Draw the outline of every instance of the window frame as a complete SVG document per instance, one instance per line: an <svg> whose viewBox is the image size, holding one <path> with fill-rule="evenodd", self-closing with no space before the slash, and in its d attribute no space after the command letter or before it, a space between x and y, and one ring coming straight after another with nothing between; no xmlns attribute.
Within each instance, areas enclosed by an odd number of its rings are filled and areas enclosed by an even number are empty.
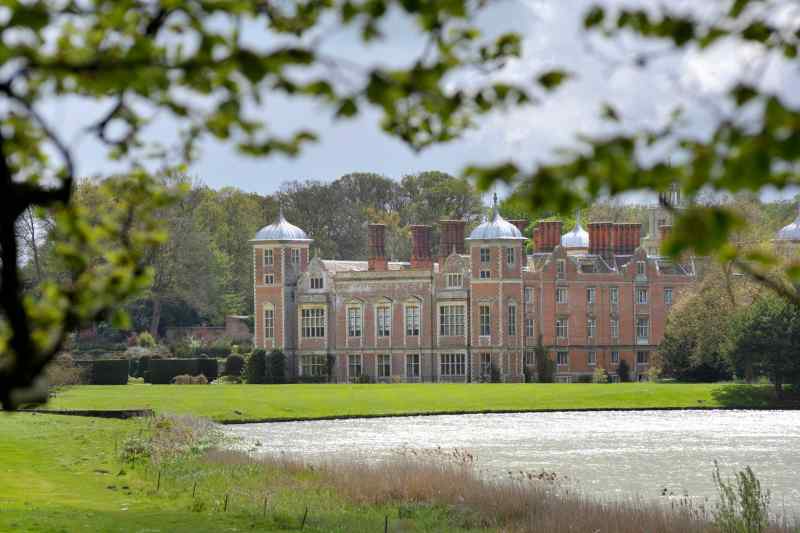
<svg viewBox="0 0 800 533"><path fill-rule="evenodd" d="M263 307L264 327L264 339L275 339L274 316L274 307L271 305Z"/></svg>
<svg viewBox="0 0 800 533"><path fill-rule="evenodd" d="M481 352L479 355L479 367L480 377L483 378L491 377L492 368L492 364L491 353L487 352Z"/></svg>
<svg viewBox="0 0 800 533"><path fill-rule="evenodd" d="M460 272L447 272L446 275L446 288L450 289L459 288L463 288L463 274ZM454 283L454 280L457 280L457 283Z"/></svg>
<svg viewBox="0 0 800 533"><path fill-rule="evenodd" d="M391 304L379 304L375 306L375 316L376 338L391 338L392 332L392 308Z"/></svg>
<svg viewBox="0 0 800 533"><path fill-rule="evenodd" d="M321 275L315 276L310 277L309 284L310 289L315 290L320 290L324 289L324 277Z"/></svg>
<svg viewBox="0 0 800 533"><path fill-rule="evenodd" d="M376 357L376 378L391 378L392 373L391 356L390 354L378 354Z"/></svg>
<svg viewBox="0 0 800 533"><path fill-rule="evenodd" d="M619 364L620 360L620 351L616 350L612 350L611 352L611 356L610 356L612 365L613 364Z"/></svg>
<svg viewBox="0 0 800 533"><path fill-rule="evenodd" d="M515 248L511 247L507 247L505 255L506 255L506 262L507 266L513 266L516 262L516 253Z"/></svg>
<svg viewBox="0 0 800 533"><path fill-rule="evenodd" d="M650 321L649 317L637 317L636 330L637 340L649 340L650 332ZM645 335L640 334L644 331Z"/></svg>
<svg viewBox="0 0 800 533"><path fill-rule="evenodd" d="M595 338L596 334L597 324L596 318L590 316L587 320L587 338L591 339Z"/></svg>
<svg viewBox="0 0 800 533"><path fill-rule="evenodd" d="M555 323L555 330L556 338L560 340L564 340L568 339L569 332L569 328L568 323L569 322L568 318L561 318L557 317ZM561 330L563 330L563 335L560 334Z"/></svg>
<svg viewBox="0 0 800 533"><path fill-rule="evenodd" d="M646 274L646 262L644 261L637 261L636 270L636 274L639 276L645 276Z"/></svg>
<svg viewBox="0 0 800 533"><path fill-rule="evenodd" d="M636 361L637 365L648 365L649 363L649 354L650 352L646 350L637 350L636 353ZM640 357L643 355L644 353L644 357Z"/></svg>
<svg viewBox="0 0 800 533"><path fill-rule="evenodd" d="M301 338L314 339L325 338L326 334L326 329L327 310L323 307L303 307L301 310Z"/></svg>
<svg viewBox="0 0 800 533"><path fill-rule="evenodd" d="M674 292L673 287L664 287L664 295L663 297L665 306L669 307L669 306L673 305L674 299Z"/></svg>
<svg viewBox="0 0 800 533"><path fill-rule="evenodd" d="M587 287L587 293L586 291L587 299L587 304L590 305L594 305L596 302L596 287Z"/></svg>
<svg viewBox="0 0 800 533"><path fill-rule="evenodd" d="M558 286L560 287L556 287L556 295L555 293L556 300L556 304L561 305L567 305L569 300L568 296L568 292L569 292L567 287L562 287ZM563 294L563 298L559 297Z"/></svg>
<svg viewBox="0 0 800 533"><path fill-rule="evenodd" d="M613 305L618 305L619 303L619 287L615 286L611 286L613 287L610 287L610 303Z"/></svg>
<svg viewBox="0 0 800 533"><path fill-rule="evenodd" d="M273 266L274 264L274 258L273 249L271 248L265 248L264 250L263 261L263 265L266 266Z"/></svg>
<svg viewBox="0 0 800 533"><path fill-rule="evenodd" d="M593 350L591 350L587 352L587 366L597 366L597 352Z"/></svg>
<svg viewBox="0 0 800 533"><path fill-rule="evenodd" d="M479 258L481 264L487 264L491 262L491 252L489 247L481 247L479 252L480 256Z"/></svg>
<svg viewBox="0 0 800 533"><path fill-rule="evenodd" d="M407 337L419 337L421 334L421 323L420 318L421 314L420 305L416 303L405 304L404 313L405 333Z"/></svg>
<svg viewBox="0 0 800 533"><path fill-rule="evenodd" d="M491 337L491 306L488 304L479 304L479 337Z"/></svg>
<svg viewBox="0 0 800 533"><path fill-rule="evenodd" d="M264 284L266 285L270 285L270 286L275 284L274 279L274 273L265 273L264 276Z"/></svg>
<svg viewBox="0 0 800 533"><path fill-rule="evenodd" d="M526 337L535 337L535 322L533 318L526 318L525 321L525 329Z"/></svg>
<svg viewBox="0 0 800 533"><path fill-rule="evenodd" d="M647 287L636 287L636 301L638 305L647 305L649 299L648 292L649 292Z"/></svg>
<svg viewBox="0 0 800 533"><path fill-rule="evenodd" d="M360 379L363 374L363 359L362 354L348 354L348 358L347 373L348 381L353 381L357 379ZM356 367L358 371L356 375L353 371Z"/></svg>
<svg viewBox="0 0 800 533"><path fill-rule="evenodd" d="M448 352L439 354L440 371L438 375L441 377L451 378L466 377L466 354L463 352Z"/></svg>
<svg viewBox="0 0 800 533"><path fill-rule="evenodd" d="M460 337L465 335L466 330L465 326L466 304L441 304L439 307L439 336L444 337Z"/></svg>
<svg viewBox="0 0 800 533"><path fill-rule="evenodd" d="M509 304L507 307L507 318L508 322L507 327L507 333L509 337L517 337L517 306L514 304Z"/></svg>
<svg viewBox="0 0 800 533"><path fill-rule="evenodd" d="M569 350L556 350L556 366L569 366ZM563 362L561 361L563 357Z"/></svg>
<svg viewBox="0 0 800 533"><path fill-rule="evenodd" d="M363 318L362 307L359 305L351 305L347 307L346 315L347 329L347 338L361 338L363 334Z"/></svg>
<svg viewBox="0 0 800 533"><path fill-rule="evenodd" d="M481 269L479 273L479 279L485 280L487 279L491 279L491 270L483 269Z"/></svg>
<svg viewBox="0 0 800 533"><path fill-rule="evenodd" d="M615 318L611 318L610 321L610 334L612 339L618 339L619 337L619 319Z"/></svg>
<svg viewBox="0 0 800 533"><path fill-rule="evenodd" d="M420 354L408 353L405 356L405 370L407 379L420 379ZM415 370L413 371L415 372L409 373L409 369Z"/></svg>
<svg viewBox="0 0 800 533"><path fill-rule="evenodd" d="M301 253L299 248L291 248L290 251L290 263L295 266L299 266Z"/></svg>
<svg viewBox="0 0 800 533"><path fill-rule="evenodd" d="M534 295L534 288L532 287L525 287L524 290L524 300L525 304L530 305L534 305L535 296Z"/></svg>
<svg viewBox="0 0 800 533"><path fill-rule="evenodd" d="M301 376L317 377L328 376L327 361L327 356L319 354L306 354L301 356Z"/></svg>

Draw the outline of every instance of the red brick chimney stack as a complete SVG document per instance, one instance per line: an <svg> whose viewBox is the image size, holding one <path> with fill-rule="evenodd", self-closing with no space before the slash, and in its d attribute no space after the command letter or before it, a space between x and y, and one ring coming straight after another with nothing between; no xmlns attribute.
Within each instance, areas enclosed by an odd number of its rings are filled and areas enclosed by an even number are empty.
<svg viewBox="0 0 800 533"><path fill-rule="evenodd" d="M536 252L552 252L555 247L560 245L562 230L562 221L540 221L537 227L534 231L534 241Z"/></svg>
<svg viewBox="0 0 800 533"><path fill-rule="evenodd" d="M525 231L529 224L529 221L526 219L515 219L513 220L509 220L509 222L518 228L520 232L524 234Z"/></svg>
<svg viewBox="0 0 800 533"><path fill-rule="evenodd" d="M465 233L466 221L462 220L439 220L440 233L439 248L438 252L441 259L440 263L444 264L444 259L452 253L454 248L457 254L465 254Z"/></svg>
<svg viewBox="0 0 800 533"><path fill-rule="evenodd" d="M412 245L411 268L431 268L433 264L431 250L431 226L425 225L413 225L410 227L412 236Z"/></svg>
<svg viewBox="0 0 800 533"><path fill-rule="evenodd" d="M388 262L385 253L385 224L368 224L368 247L369 251L368 262L368 270L373 271L384 271L388 270Z"/></svg>

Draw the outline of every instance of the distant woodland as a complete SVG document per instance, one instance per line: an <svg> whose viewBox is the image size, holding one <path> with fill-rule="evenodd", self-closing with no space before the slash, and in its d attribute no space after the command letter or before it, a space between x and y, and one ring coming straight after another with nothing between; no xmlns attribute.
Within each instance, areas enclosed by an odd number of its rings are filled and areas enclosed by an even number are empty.
<svg viewBox="0 0 800 533"><path fill-rule="evenodd" d="M365 260L367 256L366 225L371 222L385 223L387 227L387 253L392 259L405 260L410 256L409 224L429 224L434 226L433 253L438 242L437 221L444 218L467 219L469 231L487 212L488 206L470 181L433 171L405 176L398 180L372 173L351 173L329 182L311 180L286 182L277 193L265 196L229 187L216 190L185 176L164 177L169 185L186 189L180 201L164 210L160 217L167 222L169 235L165 243L148 257L154 273L152 287L139 298L126 304L135 330L162 334L167 327L221 323L226 315L251 315L253 292L252 256L248 242L260 228L274 221L281 205L288 220L301 227L313 238L312 253L325 258ZM63 278L65 269L54 260L53 250L58 244L53 234L54 223L41 212L28 210L18 224L18 240L23 251L23 272L28 286L33 287L46 278ZM793 220L795 202L762 203L756 195L742 195L727 200L748 217L747 231L735 237L742 243L767 240L777 229ZM602 201L584 210L583 223L604 220L643 223L643 235L647 232L647 206ZM75 201L100 217L104 211L104 204L116 201L100 194L95 180L82 180L77 187ZM508 218L528 218L532 222L527 231L528 236L538 219L556 216L551 212L529 213L509 202L501 202L500 212ZM565 232L572 228L575 215L562 216Z"/></svg>

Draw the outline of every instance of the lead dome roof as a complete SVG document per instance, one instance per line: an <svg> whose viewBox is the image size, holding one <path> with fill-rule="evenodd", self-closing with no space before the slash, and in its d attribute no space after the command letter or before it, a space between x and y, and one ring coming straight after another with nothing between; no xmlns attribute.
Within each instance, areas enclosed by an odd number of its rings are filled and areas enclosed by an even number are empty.
<svg viewBox="0 0 800 533"><path fill-rule="evenodd" d="M259 241L282 241L309 242L312 240L308 236L305 231L287 221L281 208L279 212L278 218L275 222L260 229L252 240Z"/></svg>
<svg viewBox="0 0 800 533"><path fill-rule="evenodd" d="M497 195L495 194L493 198L493 205L490 219L483 222L474 229L466 240L525 240L525 238L517 227L503 218L500 214L497 205Z"/></svg>
<svg viewBox="0 0 800 533"><path fill-rule="evenodd" d="M798 213L797 217L794 221L777 232L776 237L777 240L786 241L800 241L800 206L798 206Z"/></svg>

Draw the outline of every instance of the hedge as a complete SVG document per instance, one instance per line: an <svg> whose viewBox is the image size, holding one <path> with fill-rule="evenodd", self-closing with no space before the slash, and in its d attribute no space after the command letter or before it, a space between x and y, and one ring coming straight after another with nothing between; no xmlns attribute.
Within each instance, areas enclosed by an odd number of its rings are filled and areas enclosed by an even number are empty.
<svg viewBox="0 0 800 533"><path fill-rule="evenodd" d="M145 376L146 381L155 384L170 384L175 376L186 374L192 376L203 374L208 380L216 379L217 375L217 363L215 359L191 359L181 358L179 359L150 359L148 367Z"/></svg>
<svg viewBox="0 0 800 533"><path fill-rule="evenodd" d="M128 381L129 362L125 359L113 359L109 360L97 360L92 363L91 383L97 385L125 385Z"/></svg>

